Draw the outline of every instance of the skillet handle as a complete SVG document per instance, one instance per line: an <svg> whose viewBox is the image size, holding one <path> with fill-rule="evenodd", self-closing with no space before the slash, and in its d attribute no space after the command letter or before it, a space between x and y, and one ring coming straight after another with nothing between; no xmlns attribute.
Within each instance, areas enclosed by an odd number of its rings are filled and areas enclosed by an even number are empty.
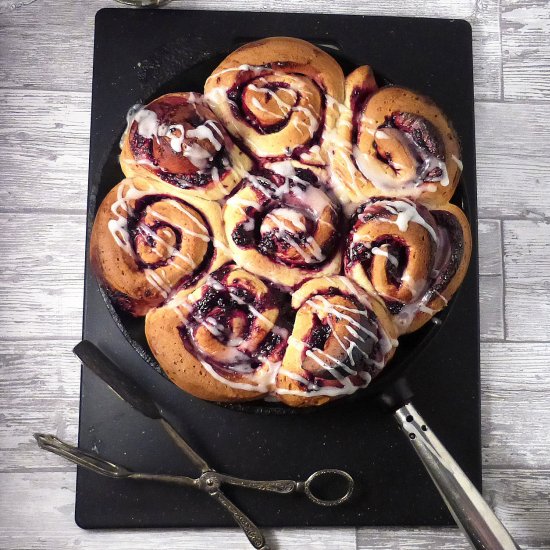
<svg viewBox="0 0 550 550"><path fill-rule="evenodd" d="M407 436L409 440L435 484L456 522L470 542L473 548L487 550L511 550L520 548L469 479L442 444L429 428L411 402L394 411L394 417Z"/></svg>

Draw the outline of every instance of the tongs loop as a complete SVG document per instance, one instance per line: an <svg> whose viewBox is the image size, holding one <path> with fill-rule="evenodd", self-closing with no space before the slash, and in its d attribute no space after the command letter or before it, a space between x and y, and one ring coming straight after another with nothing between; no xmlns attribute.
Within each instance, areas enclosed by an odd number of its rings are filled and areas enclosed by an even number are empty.
<svg viewBox="0 0 550 550"><path fill-rule="evenodd" d="M342 470L336 469L324 469L313 472L305 482L300 482L298 485L298 490L303 490L304 493L310 500L319 505L328 507L342 504L348 500L353 492L354 488L354 481L350 474ZM326 499L315 495L311 489L311 484L318 478L332 475L342 477L346 483L347 489L343 496L333 499Z"/></svg>

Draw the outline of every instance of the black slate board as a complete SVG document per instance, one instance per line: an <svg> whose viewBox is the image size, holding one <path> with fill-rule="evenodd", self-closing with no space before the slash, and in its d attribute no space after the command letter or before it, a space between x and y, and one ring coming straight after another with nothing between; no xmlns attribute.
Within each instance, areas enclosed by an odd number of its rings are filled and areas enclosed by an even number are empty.
<svg viewBox="0 0 550 550"><path fill-rule="evenodd" d="M424 350L414 358L409 377L416 406L479 489L481 485L479 366L479 323L475 163L471 29L465 21L355 16L162 10L103 9L96 16L89 179L88 237L98 203L122 175L113 160L113 151L122 133L127 107L169 91L201 90L205 76L204 69L241 43L267 36L292 35L317 43L347 62L346 71L369 62L383 77L431 96L451 118L462 141L464 165L462 182L464 206L470 217L475 247L469 272L442 327ZM281 478L304 479L316 469L335 467L350 471L358 486L352 502L337 508L320 508L300 496L273 495L240 489L226 491L260 526L395 525L450 525L453 521L416 456L390 416L380 411L370 399L307 414L283 416L256 415L223 408L188 396L154 371L135 351L115 325L86 260L84 337L95 343L124 370L148 386L191 444L218 470L247 478ZM75 521L84 528L198 526L232 526L232 519L207 496L191 489L102 478L78 468ZM132 410L90 373L82 371L79 445L137 471L196 474L159 425Z"/></svg>

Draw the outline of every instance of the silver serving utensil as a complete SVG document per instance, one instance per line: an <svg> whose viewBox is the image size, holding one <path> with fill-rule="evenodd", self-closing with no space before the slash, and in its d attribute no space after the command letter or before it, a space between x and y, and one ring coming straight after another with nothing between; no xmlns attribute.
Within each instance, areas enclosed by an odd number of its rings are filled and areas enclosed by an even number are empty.
<svg viewBox="0 0 550 550"><path fill-rule="evenodd" d="M236 522L243 530L254 548L268 550L264 537L260 529L236 506L220 491L221 483L257 490L285 494L296 493L304 493L313 503L324 506L334 506L346 502L351 496L354 486L353 478L346 472L338 469L325 469L314 472L306 481L282 480L250 480L219 473L209 466L207 462L194 451L185 440L163 416L162 412L148 393L125 374L93 344L88 341L83 341L74 348L75 353L85 366L101 378L118 396L147 417L159 420L165 430L180 449L200 471L201 475L196 478L157 474L137 473L103 459L97 455L70 445L49 434L34 434L40 447L99 474L113 478L124 478L171 483L195 488L206 492L221 504L233 517ZM344 479L346 490L341 497L329 500L319 497L312 492L311 485L314 481L326 476L338 476Z"/></svg>

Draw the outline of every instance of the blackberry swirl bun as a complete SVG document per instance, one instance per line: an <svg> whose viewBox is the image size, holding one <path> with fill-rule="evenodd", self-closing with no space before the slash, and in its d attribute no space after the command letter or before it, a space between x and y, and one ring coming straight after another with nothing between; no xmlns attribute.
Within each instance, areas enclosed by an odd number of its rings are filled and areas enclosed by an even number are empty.
<svg viewBox="0 0 550 550"><path fill-rule="evenodd" d="M146 318L146 336L151 349L165 373L176 385L199 398L217 401L240 401L256 399L265 395L272 387L286 344L288 331L277 325L281 312L280 296L256 276L233 265L227 265L212 273L205 282L194 291L184 290L164 306L149 312Z"/></svg>
<svg viewBox="0 0 550 550"><path fill-rule="evenodd" d="M430 210L426 207L406 199L373 199L358 209L347 244L344 260L345 273L366 291L376 294L384 301L394 320L399 334L409 333L418 329L445 307L464 279L469 263L472 244L469 224L463 212L456 206L448 204Z"/></svg>
<svg viewBox="0 0 550 550"><path fill-rule="evenodd" d="M261 160L282 160L290 158L310 166L324 166L326 162L325 137L335 126L338 114L338 103L342 102L344 95L344 76L341 68L332 57L312 44L293 38L268 38L244 45L225 58L207 80L205 86L205 96L213 110L231 134L240 140L253 155Z"/></svg>
<svg viewBox="0 0 550 550"><path fill-rule="evenodd" d="M112 189L100 206L96 216L91 236L90 247L91 264L100 282L119 306L137 316L144 316L150 308L158 306L180 288L191 288L204 279L209 271L215 269L227 261L225 238L222 231L221 210L219 204L175 191L171 194L162 193L150 180L140 178L124 180Z"/></svg>
<svg viewBox="0 0 550 550"><path fill-rule="evenodd" d="M273 166L278 172L264 170L248 174L243 187L226 202L223 215L227 239L234 261L239 265L283 287L293 288L307 278L320 274L333 274L340 271L341 253L338 241L341 215L340 209L318 185L316 177L311 171L300 169L295 170L288 160Z"/></svg>
<svg viewBox="0 0 550 550"><path fill-rule="evenodd" d="M276 382L276 396L286 404L294 407L317 406L342 396L351 394L367 385L378 374L393 355L397 344L395 328L386 309L376 298L370 297L344 276L313 278L302 285L292 296L292 307L296 312L294 325Z"/></svg>
<svg viewBox="0 0 550 550"><path fill-rule="evenodd" d="M174 93L162 96L146 106L136 106L128 113L128 127L122 139L120 161L123 172L127 177L140 176L152 178L160 184L168 184L205 198L216 200L230 193L240 180L240 171L249 169L251 165L250 159L236 146L203 99L199 93Z"/></svg>
<svg viewBox="0 0 550 550"><path fill-rule="evenodd" d="M444 113L428 98L404 88L389 86L378 89L371 67L364 66L358 68L347 77L345 88L345 106L340 109L340 116L330 149L332 181L335 191L343 202L359 203L372 196L408 197L430 205L439 205L448 202L454 193L462 168L458 137Z"/></svg>

